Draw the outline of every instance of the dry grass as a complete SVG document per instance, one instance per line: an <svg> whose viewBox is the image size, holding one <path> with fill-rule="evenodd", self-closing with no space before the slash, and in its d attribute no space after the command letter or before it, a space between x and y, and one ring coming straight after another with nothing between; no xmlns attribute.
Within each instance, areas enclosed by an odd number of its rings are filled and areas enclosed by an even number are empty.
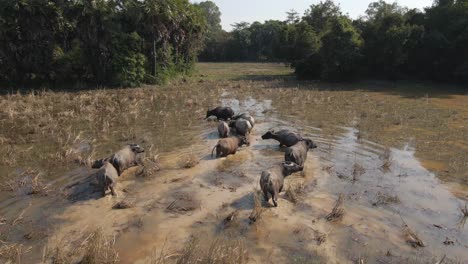
<svg viewBox="0 0 468 264"><path fill-rule="evenodd" d="M312 230L313 234L313 240L315 240L318 246L319 246L324 243L325 243L330 233L331 232L325 233L324 233L311 227L308 227Z"/></svg>
<svg viewBox="0 0 468 264"><path fill-rule="evenodd" d="M236 223L238 219L239 212L240 211L236 210L232 212L227 216L223 219L223 226L224 228L228 228L232 226Z"/></svg>
<svg viewBox="0 0 468 264"><path fill-rule="evenodd" d="M402 231L406 241L409 244L413 247L415 248L419 247L423 247L425 246L423 242L413 230L405 223L403 226L403 231Z"/></svg>
<svg viewBox="0 0 468 264"><path fill-rule="evenodd" d="M11 174L18 167L34 166L52 177L60 176L78 163L80 165L89 165L93 155L106 156L109 150L125 141L138 141L145 145L153 144L158 146L158 150L164 152L196 139L184 139L184 135L178 132L182 126L187 127L203 113L204 105L211 104L217 94L221 92L221 88L209 87L211 96L206 96L207 87L203 84L186 85L175 82L167 85L172 89L154 89L150 87L130 89L97 89L85 91L57 92L46 90L12 94L0 95L1 120L0 133L0 153L7 153L0 158L0 165L6 166L6 172ZM189 100L193 103L181 109L178 102Z"/></svg>
<svg viewBox="0 0 468 264"><path fill-rule="evenodd" d="M182 168L190 168L195 167L198 163L199 165L199 159L195 154L191 153L181 157L181 159L179 161L179 166Z"/></svg>
<svg viewBox="0 0 468 264"><path fill-rule="evenodd" d="M385 172L391 171L390 170L391 166L393 162L391 155L391 151L388 147L384 152L380 157L380 158L382 161L381 169Z"/></svg>
<svg viewBox="0 0 468 264"><path fill-rule="evenodd" d="M32 249L30 247L25 249L24 245L17 243L4 243L0 241L1 246L0 247L0 260L3 260L2 259L6 261L6 263L21 263L21 261L22 255L26 253Z"/></svg>
<svg viewBox="0 0 468 264"><path fill-rule="evenodd" d="M187 79L188 83L174 82L160 89L150 87L130 89L98 89L85 91L57 92L46 90L0 95L1 123L0 130L0 153L9 153L0 157L0 164L7 166L10 173L16 167L26 167L39 162L41 171L50 167L54 176L65 172L64 168L53 168L58 162L67 163L76 159L81 163L86 162L87 154L75 152L74 144L86 139L93 142L93 148L99 156L105 153L111 146L123 140L139 139L151 129L147 144L156 144L162 153L193 139L177 142L174 138L183 139L180 129L193 123L206 111L205 106L215 104L223 90L229 89L234 97L247 94L256 94L255 99L272 99L285 116L296 112L297 119L309 123L321 124L324 134L333 133L335 125L348 126L354 117L359 117L359 133L365 135L366 139L396 148L407 142L408 138L414 138L414 144L418 146L418 158L429 160L436 159L450 166L446 177L456 177L463 181L466 177L468 156L464 155L463 142L468 129L463 123L466 117L464 96L436 98L440 91L450 93L447 88L428 84L419 84L374 82L329 84L280 79L237 80L256 74L270 74L281 77L291 73L289 69L273 64L200 64L196 66L207 76L204 83L198 83L199 78ZM429 96L423 99L421 91ZM450 103L457 99L457 104Z"/></svg>
<svg viewBox="0 0 468 264"><path fill-rule="evenodd" d="M464 207L461 207L460 210L462 214L462 217L467 218L468 216L468 204L465 204Z"/></svg>
<svg viewBox="0 0 468 264"><path fill-rule="evenodd" d="M303 181L299 183L293 184L290 185L285 194L287 199L294 203L297 203L299 200L301 196L305 194L306 186Z"/></svg>
<svg viewBox="0 0 468 264"><path fill-rule="evenodd" d="M260 190L255 190L253 193L253 199L254 205L251 213L249 217L250 223L252 224L256 222L260 219L263 212L264 212L264 208L262 206Z"/></svg>
<svg viewBox="0 0 468 264"><path fill-rule="evenodd" d="M135 198L131 198L127 197L126 198L116 203L111 207L114 209L126 209L135 207L135 203L136 199Z"/></svg>
<svg viewBox="0 0 468 264"><path fill-rule="evenodd" d="M399 197L396 195L392 195L379 192L378 192L372 203L373 206L386 205L392 203L399 203L400 201Z"/></svg>
<svg viewBox="0 0 468 264"><path fill-rule="evenodd" d="M141 175L145 177L154 176L156 172L160 170L160 157L158 149L156 148L154 144L150 144L145 150L145 154L142 159L141 162L143 168L142 169L142 173L138 174Z"/></svg>
<svg viewBox="0 0 468 264"><path fill-rule="evenodd" d="M142 228L144 224L143 220L140 216L136 215L135 215L131 217L127 222L124 229L122 230L127 231L131 228L141 229Z"/></svg>
<svg viewBox="0 0 468 264"><path fill-rule="evenodd" d="M343 218L345 212L344 207L344 197L343 193L340 193L338 199L337 199L333 208L331 212L325 217L327 221L331 221L332 222L340 220Z"/></svg>
<svg viewBox="0 0 468 264"><path fill-rule="evenodd" d="M231 264L240 264L247 263L248 259L247 250L244 240L239 238L227 237L222 237L216 238L211 241L206 241L206 239L201 239L193 236L186 244L174 263L181 264L212 264L216 263Z"/></svg>
<svg viewBox="0 0 468 264"><path fill-rule="evenodd" d="M91 234L84 249L84 254L83 258L81 262L83 264L110 264L117 263L119 260L118 254L114 248L115 239L107 239L104 235L102 229L98 229Z"/></svg>
<svg viewBox="0 0 468 264"><path fill-rule="evenodd" d="M325 165L327 166L322 166L322 170L327 172L328 174L332 174L334 171L334 165Z"/></svg>
<svg viewBox="0 0 468 264"><path fill-rule="evenodd" d="M458 227L459 229L463 229L468 218L468 204L465 204L463 208L462 206L460 209L461 214L460 218L458 222Z"/></svg>
<svg viewBox="0 0 468 264"><path fill-rule="evenodd" d="M18 194L35 195L47 195L50 190L48 185L40 178L41 174L37 171L28 169L22 173L19 177L12 179L8 180L5 182L0 184L0 190L5 191L14 192Z"/></svg>
<svg viewBox="0 0 468 264"><path fill-rule="evenodd" d="M150 260L145 263L154 264L163 264L168 263L168 259L172 258L173 257L178 256L180 255L176 252L177 253L169 253L165 252L167 251L166 245L167 247L167 236L164 242L164 243L160 249L158 251L155 247L149 259Z"/></svg>
<svg viewBox="0 0 468 264"><path fill-rule="evenodd" d="M361 175L362 176L366 171L366 169L360 164L356 162L355 163L353 167L353 173L352 171L353 178L353 182L357 181Z"/></svg>
<svg viewBox="0 0 468 264"><path fill-rule="evenodd" d="M321 245L321 244L325 243L328 235L324 233L320 233L320 232L316 235L315 239L317 243L317 245Z"/></svg>
<svg viewBox="0 0 468 264"><path fill-rule="evenodd" d="M185 213L196 210L196 209L200 208L201 203L200 202L193 194L187 193L179 193L175 195L175 199L166 207L166 211L176 213Z"/></svg>
<svg viewBox="0 0 468 264"><path fill-rule="evenodd" d="M67 252L63 246L57 246L52 252L48 252L46 253L47 255L43 257L43 263L47 263L46 258L50 261L51 264L66 264L73 263L73 255L71 252Z"/></svg>

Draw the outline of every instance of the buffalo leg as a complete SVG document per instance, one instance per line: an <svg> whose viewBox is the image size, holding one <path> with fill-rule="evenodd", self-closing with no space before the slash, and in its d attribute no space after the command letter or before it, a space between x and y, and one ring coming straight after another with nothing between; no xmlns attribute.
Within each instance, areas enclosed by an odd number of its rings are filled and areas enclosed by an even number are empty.
<svg viewBox="0 0 468 264"><path fill-rule="evenodd" d="M272 193L272 200L275 207L276 207L278 206L277 201L278 194L276 191Z"/></svg>
<svg viewBox="0 0 468 264"><path fill-rule="evenodd" d="M109 187L111 191L111 195L113 196L116 196L115 187L116 186L113 185L109 186Z"/></svg>
<svg viewBox="0 0 468 264"><path fill-rule="evenodd" d="M266 189L264 192L263 190L264 199L267 204L269 200L268 192Z"/></svg>

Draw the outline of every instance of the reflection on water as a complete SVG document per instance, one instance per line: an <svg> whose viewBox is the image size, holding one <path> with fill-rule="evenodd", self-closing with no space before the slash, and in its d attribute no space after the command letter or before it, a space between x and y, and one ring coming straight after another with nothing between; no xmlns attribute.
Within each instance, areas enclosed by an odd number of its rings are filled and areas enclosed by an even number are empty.
<svg viewBox="0 0 468 264"><path fill-rule="evenodd" d="M64 239L74 243L86 236L86 232L102 226L106 234L117 234L117 247L122 263L144 263L156 248L179 249L191 234L203 234L208 237L218 235L220 221L233 210L239 210L239 223L234 227L234 233L245 238L248 245L251 260L260 263L275 259L278 264L316 257L346 263L364 257L369 263L393 261L391 256L409 256L416 251L405 242L401 229L405 223L421 237L427 247L421 250L428 256L446 256L463 261L467 259L468 234L466 226L459 226L461 201L415 158L415 149L409 144L400 149L390 148L360 138L358 130L350 127L336 127L333 135L293 117L285 118L274 108L271 100L257 100L253 98L230 98L231 93L224 92L220 101L222 105L231 107L237 112L248 111L259 121L250 137L251 147L242 147L236 155L213 160L208 156L217 140L216 123L201 122L194 124L187 131L181 124L170 129L177 135L173 143L178 146L160 155L161 170L152 178L137 178L131 171L123 176L118 188L119 197L98 198L87 193L87 177L94 171L81 167L68 173L51 183L56 189L65 190L80 184L84 189L76 188L71 201L63 200L63 194L39 198L28 196L12 197L4 193L0 194L0 215L13 220L25 208L32 208L28 203L34 203L34 209L25 212L24 217L49 226L48 241L44 238L26 242L34 248L27 259L33 262L41 258L40 249L47 243L52 247L57 246ZM293 175L286 179L285 190L295 184L303 184L309 186L296 204L288 200L285 194L281 194L278 208L267 208L258 223L250 225L247 219L253 206L253 192L259 189L259 173L283 160L283 154L276 141L260 139L269 128L287 128L298 131L317 142L319 147L309 153L304 173ZM345 195L345 216L341 222L330 224L323 217L331 211L335 200L341 192ZM159 140L158 134L152 133L152 126L140 126L137 132L146 144ZM190 154L196 155L201 161L191 169L180 169L179 158ZM128 196L136 200L134 208L112 211L112 204ZM9 236L21 241L25 230L8 230ZM327 239L321 244L316 242L318 234L326 234ZM443 244L446 238L456 242L448 247ZM177 212L172 211L175 203L180 204ZM177 122L171 122L166 126L176 126ZM143 224L135 225L135 219Z"/></svg>

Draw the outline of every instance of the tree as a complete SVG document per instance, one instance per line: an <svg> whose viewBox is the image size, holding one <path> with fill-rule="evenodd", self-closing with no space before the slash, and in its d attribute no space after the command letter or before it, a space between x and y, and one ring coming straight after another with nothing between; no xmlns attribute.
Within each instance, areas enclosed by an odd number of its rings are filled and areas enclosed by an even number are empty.
<svg viewBox="0 0 468 264"><path fill-rule="evenodd" d="M207 22L207 33L204 42L204 48L199 57L200 60L207 61L216 61L225 60L227 56L225 56L228 37L225 31L222 30L221 23L221 13L218 7L214 2L210 1L204 1L194 5L202 10Z"/></svg>
<svg viewBox="0 0 468 264"><path fill-rule="evenodd" d="M313 27L314 30L318 33L324 33L327 27L332 20L342 15L339 7L331 0L326 0L325 2L321 2L317 4L310 6L310 9L306 10L303 20Z"/></svg>
<svg viewBox="0 0 468 264"><path fill-rule="evenodd" d="M326 80L339 81L349 80L357 78L358 76L360 62L362 58L361 49L364 42L356 30L352 25L351 21L345 17L341 17L331 21L331 29L322 37L322 45L319 53L322 60L322 64L323 70L321 74L321 77Z"/></svg>
<svg viewBox="0 0 468 264"><path fill-rule="evenodd" d="M251 44L251 35L250 24L246 22L239 22L241 23L236 23L232 25L233 29L231 33L232 36L229 56L234 60L249 60L249 48Z"/></svg>
<svg viewBox="0 0 468 264"><path fill-rule="evenodd" d="M434 5L422 11L403 7L395 3L389 4L382 0L369 4L365 14L354 21L340 11L340 7L330 0L326 0L310 6L301 19L294 10L288 11L286 21L272 21L235 24L233 32L225 32L219 40L207 42L206 49L214 60L245 61L281 61L293 67L297 76L304 79L323 79L337 81L353 79L358 77L395 79L404 78L417 78L434 80L468 82L468 76L468 4L468 0L436 0Z"/></svg>
<svg viewBox="0 0 468 264"><path fill-rule="evenodd" d="M293 9L289 10L291 11L286 12L287 16L286 23L289 24L294 24L299 22L300 20L299 13Z"/></svg>
<svg viewBox="0 0 468 264"><path fill-rule="evenodd" d="M42 0L29 1L27 0L5 0L0 3L0 83L1 81L11 84L23 84L27 85L36 82L43 82L48 81L56 77L53 71L53 57L58 48L55 44L55 39L60 36L65 29L65 23L62 11L59 6L50 1Z"/></svg>
<svg viewBox="0 0 468 264"><path fill-rule="evenodd" d="M191 69L198 53L202 47L206 30L206 19L201 10L186 0L92 0L57 1L39 0L6 0L0 2L0 83L10 85L50 85L84 83L103 85L135 86L144 82L151 83L185 72Z"/></svg>
<svg viewBox="0 0 468 264"><path fill-rule="evenodd" d="M366 12L367 16L367 21L365 21L362 31L362 35L365 40L364 52L368 74L372 76L377 76L386 78L395 79L404 72L407 67L410 46L411 42L410 38L418 36L412 32L419 30L418 26L414 26L406 23L405 13L407 12L407 9L400 7L396 3L388 4L383 1L370 3Z"/></svg>
<svg viewBox="0 0 468 264"><path fill-rule="evenodd" d="M211 39L215 37L222 32L221 21L221 13L218 6L213 2L211 1L204 1L194 5L198 7L202 10L207 22L207 39Z"/></svg>

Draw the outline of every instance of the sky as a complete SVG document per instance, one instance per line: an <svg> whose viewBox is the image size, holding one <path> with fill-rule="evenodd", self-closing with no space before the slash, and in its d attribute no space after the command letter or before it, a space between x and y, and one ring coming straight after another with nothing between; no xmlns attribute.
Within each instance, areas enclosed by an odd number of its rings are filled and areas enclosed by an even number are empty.
<svg viewBox="0 0 468 264"><path fill-rule="evenodd" d="M256 21L263 22L270 19L277 20L285 20L287 11L293 9L302 15L306 9L308 9L310 5L320 2L320 0L210 0L217 4L222 14L221 19L221 23L224 30L229 31L232 29L231 24L244 21L251 23ZM347 13L350 17L355 18L362 16L370 3L378 0L334 0L335 3L339 4L343 13ZM432 5L433 0L398 0L397 3L402 6L421 9ZM191 0L191 2L200 2L200 0ZM395 1L385 1L391 3Z"/></svg>

